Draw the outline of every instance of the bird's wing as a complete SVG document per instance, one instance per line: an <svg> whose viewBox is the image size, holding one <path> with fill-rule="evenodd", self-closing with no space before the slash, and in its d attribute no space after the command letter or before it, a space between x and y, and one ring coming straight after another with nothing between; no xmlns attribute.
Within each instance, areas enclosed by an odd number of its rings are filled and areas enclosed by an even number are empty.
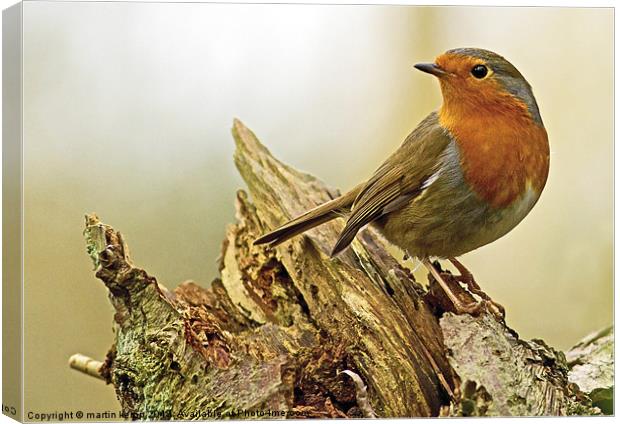
<svg viewBox="0 0 620 424"><path fill-rule="evenodd" d="M354 202L351 212L344 228L340 235L338 240L332 251L332 256L337 254L349 245L359 230L365 225L392 211L397 210L407 204L425 189L440 165L443 153L450 142L450 137L446 130L439 124L437 113L433 113L423 120L418 126L407 138L397 151L384 162L362 188Z"/></svg>

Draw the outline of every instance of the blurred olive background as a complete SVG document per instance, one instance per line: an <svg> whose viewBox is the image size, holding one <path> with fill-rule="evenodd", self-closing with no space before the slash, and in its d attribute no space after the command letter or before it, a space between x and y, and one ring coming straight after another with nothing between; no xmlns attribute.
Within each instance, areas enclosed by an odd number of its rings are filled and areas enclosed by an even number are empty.
<svg viewBox="0 0 620 424"><path fill-rule="evenodd" d="M442 103L438 85L432 77L416 71L411 66L453 47L475 46L497 51L513 62L532 84L550 137L552 156L550 179L539 203L521 225L504 238L462 258L486 291L508 309L507 322L525 338L541 338L562 350L612 320L613 18L612 9L182 4L28 2L24 4L25 258L25 333L26 411L81 410L119 410L112 387L68 369L67 358L77 351L101 360L112 343L112 312L104 286L94 277L82 236L84 213L94 211L125 235L136 263L171 288L188 278L207 286L217 274L215 263L227 224L233 221L234 191L244 186L232 163L233 144L230 131L233 116L242 119L280 159L327 181L332 186L347 189L368 176L423 117Z"/></svg>

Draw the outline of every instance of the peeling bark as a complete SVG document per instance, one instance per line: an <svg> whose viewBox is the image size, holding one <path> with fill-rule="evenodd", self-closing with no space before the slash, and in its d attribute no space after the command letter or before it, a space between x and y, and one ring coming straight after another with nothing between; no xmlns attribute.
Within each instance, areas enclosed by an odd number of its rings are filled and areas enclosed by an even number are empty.
<svg viewBox="0 0 620 424"><path fill-rule="evenodd" d="M235 162L253 198L239 190L236 201L236 223L228 226L219 261L220 276L208 289L188 280L171 292L157 283L156 279L132 263L121 234L92 215L87 216L85 232L88 252L94 263L97 277L107 286L115 313L115 341L103 364L97 363L99 374L114 387L124 412L132 418L167 419L337 417L401 417L451 415L557 415L598 413L590 404L590 396L569 382L569 369L563 355L539 341L523 342L514 332L487 313L477 317L453 315L433 280L428 291L386 250L387 243L371 226L361 232L350 248L333 260L328 253L343 224L336 219L274 248L251 244L264 231L339 194L311 176L301 173L276 160L248 129L236 120L232 131L236 143ZM462 299L470 296L455 280L447 278Z"/></svg>
<svg viewBox="0 0 620 424"><path fill-rule="evenodd" d="M609 415L613 414L614 367L614 330L612 326L588 335L567 352L566 356L570 370L568 377L570 382L575 384L591 398L593 405L601 409L604 413Z"/></svg>
<svg viewBox="0 0 620 424"><path fill-rule="evenodd" d="M591 414L596 413L582 397L578 388L570 384L568 379L569 369L564 354L550 347L541 340L524 341L519 339L516 333L496 321L489 314L477 319L467 315L446 314L440 320L450 362L461 379L461 401L451 408L450 415L465 416L555 416Z"/></svg>

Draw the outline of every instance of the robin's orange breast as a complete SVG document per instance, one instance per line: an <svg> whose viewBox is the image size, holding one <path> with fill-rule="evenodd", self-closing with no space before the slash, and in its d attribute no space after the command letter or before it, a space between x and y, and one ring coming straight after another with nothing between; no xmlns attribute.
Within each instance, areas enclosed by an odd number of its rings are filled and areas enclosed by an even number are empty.
<svg viewBox="0 0 620 424"><path fill-rule="evenodd" d="M464 179L476 194L494 208L505 208L512 204L524 194L529 187L540 194L547 180L549 168L549 148L547 134L544 128L533 120L527 111L527 107L514 99L509 102L495 103L487 109L475 110L464 108L460 110L440 111L439 123L452 134L460 149L461 163Z"/></svg>
<svg viewBox="0 0 620 424"><path fill-rule="evenodd" d="M494 241L506 234L518 224L529 212L540 197L541 189L534 186L532 179L518 177L523 171L506 176L501 171L494 178L511 182L517 188L517 182L525 181L523 191L515 195L511 203L501 207L493 206L490 201L482 197L492 195L491 190L483 191L492 185L479 186L477 191L473 189L471 182L467 181L462 163L464 151L453 135L447 132L450 142L442 154L435 177L418 197L401 208L383 216L376 223L390 242L406 250L410 255L418 257L456 257ZM503 193L499 190L496 199Z"/></svg>

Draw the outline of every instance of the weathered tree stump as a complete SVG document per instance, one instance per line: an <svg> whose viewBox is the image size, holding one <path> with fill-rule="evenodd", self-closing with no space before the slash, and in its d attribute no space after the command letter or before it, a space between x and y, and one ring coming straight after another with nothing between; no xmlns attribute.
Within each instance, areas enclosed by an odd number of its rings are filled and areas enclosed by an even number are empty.
<svg viewBox="0 0 620 424"><path fill-rule="evenodd" d="M236 203L236 223L229 226L219 260L220 277L206 289L189 280L170 292L132 262L121 234L92 215L87 216L85 234L97 277L108 287L114 314L116 339L103 364L78 354L71 358L72 367L111 383L128 418L168 419L338 417L399 417L452 415L557 415L601 413L593 399L607 399L613 388L612 336L599 346L597 359L590 361L592 351L575 353L572 371L563 354L538 341L524 342L509 328L486 313L476 317L452 314L432 281L428 291L386 250L387 242L370 227L361 232L350 248L333 260L328 253L343 223L336 219L274 248L251 244L261 233L339 194L315 178L299 172L276 160L248 129L236 120L232 131L236 143L235 162L252 195L239 190ZM570 373L589 376L584 393L569 379ZM463 298L470 295L455 281L449 281ZM591 364L595 369L578 374L576 365Z"/></svg>

